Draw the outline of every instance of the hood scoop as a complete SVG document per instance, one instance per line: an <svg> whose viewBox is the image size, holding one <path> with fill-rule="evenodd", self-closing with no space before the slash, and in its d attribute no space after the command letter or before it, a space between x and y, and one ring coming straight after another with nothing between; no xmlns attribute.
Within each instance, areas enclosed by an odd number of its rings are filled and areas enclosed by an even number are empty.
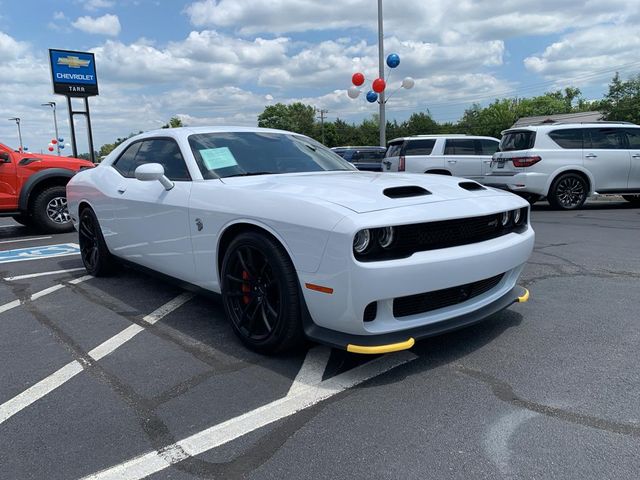
<svg viewBox="0 0 640 480"><path fill-rule="evenodd" d="M423 196L432 194L429 191L419 186L400 186L396 187L390 187L383 190L383 194L388 197L393 199L400 198L405 198Z"/></svg>
<svg viewBox="0 0 640 480"><path fill-rule="evenodd" d="M485 190L487 189L478 183L474 182L460 182L458 185L462 188L468 191L472 191Z"/></svg>

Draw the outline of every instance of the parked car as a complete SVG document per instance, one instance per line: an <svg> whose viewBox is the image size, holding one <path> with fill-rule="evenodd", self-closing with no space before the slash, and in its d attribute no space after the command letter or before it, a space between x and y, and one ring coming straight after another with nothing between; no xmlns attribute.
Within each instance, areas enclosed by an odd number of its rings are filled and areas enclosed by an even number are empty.
<svg viewBox="0 0 640 480"><path fill-rule="evenodd" d="M43 232L57 233L74 230L68 213L65 187L70 178L79 170L94 167L93 163L81 159L16 151L0 143L0 216L6 217L10 216L20 224L38 229Z"/></svg>
<svg viewBox="0 0 640 480"><path fill-rule="evenodd" d="M386 151L386 147L370 146L357 146L355 147L348 146L344 147L334 147L330 149L346 160L350 162L360 170L382 172L382 161L385 156Z"/></svg>
<svg viewBox="0 0 640 480"><path fill-rule="evenodd" d="M595 194L619 194L628 201L640 206L640 126L627 123L596 122L587 124L578 123L541 125L504 130L499 152L494 155L490 173L485 180L486 184L512 191L528 198L532 203L545 196L553 207L564 209L575 209L581 207L588 196Z"/></svg>
<svg viewBox="0 0 640 480"><path fill-rule="evenodd" d="M358 353L382 353L410 348L416 339L475 323L529 296L527 290L515 285L535 242L527 202L515 195L451 177L361 172L319 143L302 135L277 130L233 127L171 128L145 133L123 142L94 169L80 172L67 185L70 212L78 231L82 260L89 274L98 276L117 270L117 257L221 295L223 307L235 332L247 346L261 352L275 352L296 346L304 336L335 347Z"/></svg>
<svg viewBox="0 0 640 480"><path fill-rule="evenodd" d="M388 142L386 157L383 162L386 171L424 173L459 176L483 182L485 174L489 172L492 155L497 151L500 140L490 137L459 135L420 135L412 137L397 138Z"/></svg>

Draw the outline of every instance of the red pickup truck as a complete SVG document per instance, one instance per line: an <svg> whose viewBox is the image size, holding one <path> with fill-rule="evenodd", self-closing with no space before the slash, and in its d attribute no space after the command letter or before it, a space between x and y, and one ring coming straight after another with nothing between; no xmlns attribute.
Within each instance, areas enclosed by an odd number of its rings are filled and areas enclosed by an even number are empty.
<svg viewBox="0 0 640 480"><path fill-rule="evenodd" d="M73 175L82 169L95 167L90 161L75 158L15 151L0 143L0 216L10 216L23 225L42 231L56 233L70 231L73 227L67 208L66 193L66 184Z"/></svg>

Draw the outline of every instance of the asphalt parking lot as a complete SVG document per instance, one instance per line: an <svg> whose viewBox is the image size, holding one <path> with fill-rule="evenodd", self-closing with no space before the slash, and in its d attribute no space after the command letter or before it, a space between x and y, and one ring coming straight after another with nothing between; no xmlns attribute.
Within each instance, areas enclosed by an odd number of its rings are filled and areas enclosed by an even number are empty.
<svg viewBox="0 0 640 480"><path fill-rule="evenodd" d="M77 234L36 235L7 219L0 220L0 479L152 478L157 479L234 478L293 478L466 479L475 478L637 479L640 468L640 211L624 202L592 202L579 212L553 212L544 204L533 207L532 220L537 233L536 248L521 281L531 292L530 302L514 306L477 326L417 343L412 350L374 358L357 356L315 345L287 356L265 357L249 352L238 343L215 299L192 294L156 278L127 268L111 278L85 277L76 248Z"/></svg>

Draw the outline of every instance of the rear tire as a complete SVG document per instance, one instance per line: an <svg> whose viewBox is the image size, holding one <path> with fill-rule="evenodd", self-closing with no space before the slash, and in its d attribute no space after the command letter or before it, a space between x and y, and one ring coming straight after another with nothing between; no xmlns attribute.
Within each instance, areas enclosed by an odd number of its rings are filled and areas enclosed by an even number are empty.
<svg viewBox="0 0 640 480"><path fill-rule="evenodd" d="M640 206L640 195L622 195L623 199L635 206Z"/></svg>
<svg viewBox="0 0 640 480"><path fill-rule="evenodd" d="M586 200L588 193L588 185L585 179L580 175L573 173L567 173L559 176L555 179L551 187L547 199L553 208L565 210L572 210L580 208Z"/></svg>
<svg viewBox="0 0 640 480"><path fill-rule="evenodd" d="M79 225L79 242L81 257L86 270L91 275L96 277L105 276L113 273L115 265L114 259L108 250L101 231L98 220L92 209L87 207L81 211Z"/></svg>
<svg viewBox="0 0 640 480"><path fill-rule="evenodd" d="M31 203L29 212L33 227L41 231L49 233L64 233L73 230L73 224L67 207L66 190L66 186L55 186L46 189L39 193Z"/></svg>
<svg viewBox="0 0 640 480"><path fill-rule="evenodd" d="M235 332L243 343L249 348L263 354L273 354L292 349L304 343L304 337L301 318L301 302L297 274L287 253L280 244L269 236L256 232L247 232L239 235L230 243L224 255L221 271L221 291L224 308Z"/></svg>

